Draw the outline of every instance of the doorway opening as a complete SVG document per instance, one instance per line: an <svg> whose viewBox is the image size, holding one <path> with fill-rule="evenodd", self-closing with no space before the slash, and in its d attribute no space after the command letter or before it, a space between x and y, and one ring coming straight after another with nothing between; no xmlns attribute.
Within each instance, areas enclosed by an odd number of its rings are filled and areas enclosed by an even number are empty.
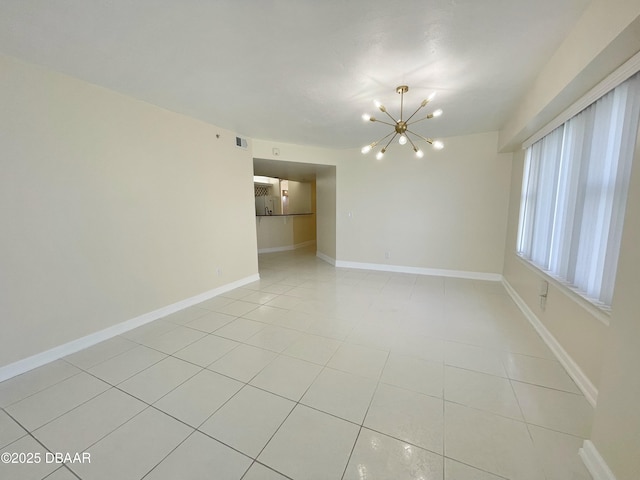
<svg viewBox="0 0 640 480"><path fill-rule="evenodd" d="M254 158L254 187L256 210L256 230L258 253L266 253L315 247L317 256L335 265L336 235L336 166Z"/></svg>

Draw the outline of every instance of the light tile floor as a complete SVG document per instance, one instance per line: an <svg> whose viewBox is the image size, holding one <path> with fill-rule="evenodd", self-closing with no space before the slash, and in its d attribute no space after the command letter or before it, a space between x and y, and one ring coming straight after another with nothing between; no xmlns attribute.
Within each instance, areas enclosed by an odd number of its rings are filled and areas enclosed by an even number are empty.
<svg viewBox="0 0 640 480"><path fill-rule="evenodd" d="M0 464L0 478L13 480L176 479L264 480L401 479L432 480L590 480L577 452L591 428L592 408L498 283L335 268L316 258L310 250L260 255L260 280L4 382L0 384L0 451L41 455L39 464ZM51 463L51 452L90 453L91 463Z"/></svg>

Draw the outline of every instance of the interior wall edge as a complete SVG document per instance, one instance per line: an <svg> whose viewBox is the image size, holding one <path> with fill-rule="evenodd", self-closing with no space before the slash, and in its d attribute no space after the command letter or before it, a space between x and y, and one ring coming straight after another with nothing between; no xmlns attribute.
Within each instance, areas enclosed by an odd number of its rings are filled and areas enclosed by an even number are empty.
<svg viewBox="0 0 640 480"><path fill-rule="evenodd" d="M316 256L322 260L330 264L331 265L336 266L336 260L333 258L325 254L320 251L316 251Z"/></svg>
<svg viewBox="0 0 640 480"><path fill-rule="evenodd" d="M547 328L534 313L511 285L506 278L502 278L502 282L507 292L524 315L570 376L572 378L591 406L595 408L597 402L598 390L588 377Z"/></svg>
<svg viewBox="0 0 640 480"><path fill-rule="evenodd" d="M104 329L58 346L48 350L0 367L0 382L4 381L94 345L141 326L197 304L237 288L259 280L259 274L254 274L180 301L146 313Z"/></svg>

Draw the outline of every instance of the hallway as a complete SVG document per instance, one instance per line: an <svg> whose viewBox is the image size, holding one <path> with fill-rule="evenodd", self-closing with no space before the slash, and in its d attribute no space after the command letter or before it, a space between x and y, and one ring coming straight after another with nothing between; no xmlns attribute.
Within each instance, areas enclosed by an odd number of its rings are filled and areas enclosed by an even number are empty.
<svg viewBox="0 0 640 480"><path fill-rule="evenodd" d="M315 257L315 248L265 254L259 256L261 280L154 322L0 384L0 451L40 453L41 462L30 464L0 463L0 478L66 480L161 479L326 480L405 479L428 480L591 480L576 453L590 433L592 408L499 283L482 281L335 268ZM90 461L62 465L45 461L47 452L90 453Z"/></svg>

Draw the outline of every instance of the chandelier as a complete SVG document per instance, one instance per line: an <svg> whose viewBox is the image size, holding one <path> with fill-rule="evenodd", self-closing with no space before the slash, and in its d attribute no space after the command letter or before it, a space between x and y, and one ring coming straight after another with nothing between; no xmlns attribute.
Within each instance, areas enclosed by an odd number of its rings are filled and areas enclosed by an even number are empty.
<svg viewBox="0 0 640 480"><path fill-rule="evenodd" d="M396 88L396 93L400 94L401 98L400 103L400 118L397 120L389 114L385 107L377 101L374 102L377 108L391 119L393 123L377 119L370 115L366 114L362 115L363 120L382 123L393 127L391 133L372 143L362 148L361 153L366 154L379 144L391 137L384 147L375 155L378 160L382 159L387 149L393 140L399 135L398 142L401 146L409 142L418 158L422 158L424 155L423 151L416 146L409 134L419 138L429 143L436 149L442 149L445 145L440 141L421 136L408 128L418 122L440 116L443 112L439 109L413 121L409 121L436 96L434 91L427 99L423 100L420 105L408 118L404 119L403 112L404 95L410 88L404 84Z"/></svg>

